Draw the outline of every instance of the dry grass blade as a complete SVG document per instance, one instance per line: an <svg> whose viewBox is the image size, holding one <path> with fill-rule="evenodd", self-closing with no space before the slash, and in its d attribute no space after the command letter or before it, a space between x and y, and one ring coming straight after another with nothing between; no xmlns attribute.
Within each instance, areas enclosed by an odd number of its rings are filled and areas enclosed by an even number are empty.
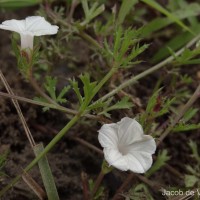
<svg viewBox="0 0 200 200"><path fill-rule="evenodd" d="M31 188L40 200L44 200L46 197L46 193L44 191L36 181L26 172L24 172L22 176L22 178L27 185Z"/></svg>
<svg viewBox="0 0 200 200"><path fill-rule="evenodd" d="M26 134L29 141L32 147L35 146L35 142L33 138L29 128L24 117L20 107L17 100L12 99L12 101L16 109L18 114L21 121ZM14 95L14 94L8 83L1 70L0 71L0 78L4 85L6 89L9 94Z"/></svg>

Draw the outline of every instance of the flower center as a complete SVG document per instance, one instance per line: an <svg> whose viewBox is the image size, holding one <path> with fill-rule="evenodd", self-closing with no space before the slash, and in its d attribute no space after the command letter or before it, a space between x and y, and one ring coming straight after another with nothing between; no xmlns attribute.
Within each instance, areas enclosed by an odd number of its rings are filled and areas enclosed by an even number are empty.
<svg viewBox="0 0 200 200"><path fill-rule="evenodd" d="M125 147L127 146L122 145L118 145L119 152L123 155L127 155L128 153L128 148Z"/></svg>

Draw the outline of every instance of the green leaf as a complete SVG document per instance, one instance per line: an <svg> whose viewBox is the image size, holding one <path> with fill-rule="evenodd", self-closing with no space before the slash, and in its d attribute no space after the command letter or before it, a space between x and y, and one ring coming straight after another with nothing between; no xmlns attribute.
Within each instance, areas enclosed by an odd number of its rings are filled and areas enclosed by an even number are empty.
<svg viewBox="0 0 200 200"><path fill-rule="evenodd" d="M45 88L48 92L53 100L56 101L56 92L55 94L56 90L57 78L48 76L46 78L46 83L44 85Z"/></svg>
<svg viewBox="0 0 200 200"><path fill-rule="evenodd" d="M139 38L141 30L142 29L135 30L131 28L131 27L125 30L120 26L117 28L115 32L114 39L114 44L112 48L111 44L109 48L108 43L105 44L105 49L107 50L108 54L112 56L115 62L116 63L117 63L119 67L123 67L126 68L130 67L129 65L136 63L140 62L139 61L135 61L134 63L133 59L135 58L145 50L145 49L149 46L145 44L141 46L139 44Z"/></svg>
<svg viewBox="0 0 200 200"><path fill-rule="evenodd" d="M98 101L93 104L89 106L88 105L88 110L99 110L97 109L102 108L106 106L107 104L107 102Z"/></svg>
<svg viewBox="0 0 200 200"><path fill-rule="evenodd" d="M192 59L195 57L199 55L200 55L200 48L198 48L200 47L196 48L192 50L186 48L180 56L176 57L175 58L174 65L176 66L180 66L188 64L198 64L199 60L200 59Z"/></svg>
<svg viewBox="0 0 200 200"><path fill-rule="evenodd" d="M0 8L18 8L22 7L31 6L41 3L42 3L42 0L1 0L0 3Z"/></svg>
<svg viewBox="0 0 200 200"><path fill-rule="evenodd" d="M85 75L80 75L80 78L83 83L84 87L83 85L84 95L84 99L91 99L89 98L93 97L94 89L96 85L96 82L90 82L90 75L87 73L83 74Z"/></svg>
<svg viewBox="0 0 200 200"><path fill-rule="evenodd" d="M58 95L57 97L56 91L57 79L58 78L54 77L47 76L44 84L45 89L53 100L57 103L64 103L68 101L64 98L64 95L68 92L71 87L69 86L64 87ZM41 98L37 98L37 100L47 103L45 99ZM45 108L44 108L45 111L49 109Z"/></svg>
<svg viewBox="0 0 200 200"><path fill-rule="evenodd" d="M163 45L163 47L159 48L158 52L156 52L151 60L152 63L156 63L160 61L170 55L170 52L168 50L169 48L173 50L174 51L176 51L182 47L194 37L190 34L191 33L185 32L183 33L182 33L172 38L170 41ZM199 27L200 29L200 26Z"/></svg>
<svg viewBox="0 0 200 200"><path fill-rule="evenodd" d="M159 94L162 89L161 87L160 89L159 89L155 92L154 93L150 98L148 101L147 108L146 109L146 113L150 113L154 110L153 109L155 106L156 105Z"/></svg>
<svg viewBox="0 0 200 200"><path fill-rule="evenodd" d="M78 98L80 106L83 102L83 98L80 92L80 90L78 86L78 82L74 79L70 80L70 82L72 86L72 87L76 94Z"/></svg>
<svg viewBox="0 0 200 200"><path fill-rule="evenodd" d="M185 175L184 180L186 188L187 187L194 187L194 186L199 180L196 176L192 175Z"/></svg>
<svg viewBox="0 0 200 200"><path fill-rule="evenodd" d="M187 171L194 175L197 173L196 169L193 167L189 165L186 165L186 167Z"/></svg>
<svg viewBox="0 0 200 200"><path fill-rule="evenodd" d="M121 25L124 21L125 18L131 10L133 6L137 3L138 3L138 0L123 0L119 11L118 18L117 20L119 25Z"/></svg>
<svg viewBox="0 0 200 200"><path fill-rule="evenodd" d="M99 6L98 7L98 3L96 2L93 3L91 7L92 8L89 8L88 1L89 0L81 0L82 5L85 15L85 20L80 24L83 26L87 24L93 19L102 13L105 9L105 8L104 4L103 4Z"/></svg>
<svg viewBox="0 0 200 200"><path fill-rule="evenodd" d="M200 123L198 124L190 124L180 123L173 128L173 132L178 132L189 131L193 130L198 129L200 128Z"/></svg>
<svg viewBox="0 0 200 200"><path fill-rule="evenodd" d="M89 11L88 2L87 0L81 0L82 5L84 12L85 16L88 16L89 15Z"/></svg>
<svg viewBox="0 0 200 200"><path fill-rule="evenodd" d="M105 7L106 6L102 5L96 8L97 4L98 5L97 3L95 7L94 6L95 4L94 4L90 11L91 11L90 20L96 17L102 13L105 9ZM92 8L94 7L94 9Z"/></svg>
<svg viewBox="0 0 200 200"><path fill-rule="evenodd" d="M191 140L190 139L189 145L192 151L192 158L193 156L200 165L200 156L198 152L198 148L197 143Z"/></svg>
<svg viewBox="0 0 200 200"><path fill-rule="evenodd" d="M69 86L65 86L61 91L57 98L57 101L61 103L64 103L68 101L64 98L63 99L64 95L72 88Z"/></svg>
<svg viewBox="0 0 200 200"><path fill-rule="evenodd" d="M195 33L187 26L174 15L164 8L159 4L156 1L152 0L140 0L142 1L148 5L152 7L158 11L165 15L170 19L175 22L184 29L191 33L193 35L195 35Z"/></svg>
<svg viewBox="0 0 200 200"><path fill-rule="evenodd" d="M41 175L45 189L47 194L48 200L59 200L58 192L56 187L54 179L49 163L46 155L44 155L38 162L38 164ZM34 152L36 157L41 154L44 150L44 147L42 143L39 144L34 146L33 149Z"/></svg>
<svg viewBox="0 0 200 200"><path fill-rule="evenodd" d="M169 112L169 110L172 104L175 102L176 98L174 97L175 98L165 100L164 98L162 105L163 104L160 110L160 111L157 112L157 114L155 114L155 117L158 117L163 115Z"/></svg>
<svg viewBox="0 0 200 200"><path fill-rule="evenodd" d="M119 101L115 104L109 107L110 106L103 108L105 109L101 112L97 114L101 115L102 115L102 114L108 117L109 117L111 116L107 113L110 111L114 110L127 109L128 109L132 107L133 107L133 106L132 102L129 102L129 97L125 96L127 97L124 97Z"/></svg>
<svg viewBox="0 0 200 200"><path fill-rule="evenodd" d="M163 150L159 152L156 160L151 168L146 172L145 176L150 177L152 175L166 164L166 162L170 159L170 155L169 157L168 154L167 150L163 149L165 150Z"/></svg>
<svg viewBox="0 0 200 200"><path fill-rule="evenodd" d="M99 200L103 197L104 193L104 187L102 186L100 186L97 191L94 197L93 196L93 200ZM89 189L92 194L93 188L94 190L95 183L92 179L89 179Z"/></svg>
<svg viewBox="0 0 200 200"><path fill-rule="evenodd" d="M143 183L142 183L140 184L139 184L135 186L132 187L129 191L127 195L122 195L127 198L125 199L127 200L140 200L144 199L153 200L155 199L151 196L151 192L150 192L148 187Z"/></svg>
<svg viewBox="0 0 200 200"><path fill-rule="evenodd" d="M187 110L189 111L186 111L182 119L185 123L186 122L193 118L197 113L199 110L198 108L191 108L189 109Z"/></svg>
<svg viewBox="0 0 200 200"><path fill-rule="evenodd" d="M174 21L167 17L159 17L155 19L154 19L147 24L142 28L143 32L142 30L141 36L144 37L152 36L152 33L161 29L173 23L174 23ZM188 4L187 7L182 8L172 13L175 16L180 20L193 16L198 16L199 14L200 5L195 3L190 3L192 4ZM190 35L191 37L191 34Z"/></svg>
<svg viewBox="0 0 200 200"><path fill-rule="evenodd" d="M34 97L34 100L40 102L45 103L49 103L45 98L41 97ZM45 107L44 106L42 110L45 112L49 110L50 108L46 106Z"/></svg>

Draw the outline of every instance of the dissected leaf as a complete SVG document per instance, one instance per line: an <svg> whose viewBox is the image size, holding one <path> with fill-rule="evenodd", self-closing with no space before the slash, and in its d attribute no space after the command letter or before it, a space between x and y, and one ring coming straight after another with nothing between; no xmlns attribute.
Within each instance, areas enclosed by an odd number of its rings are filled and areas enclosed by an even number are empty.
<svg viewBox="0 0 200 200"><path fill-rule="evenodd" d="M175 132L188 131L198 129L200 128L200 123L198 124L190 124L180 123L174 127L173 130Z"/></svg>
<svg viewBox="0 0 200 200"><path fill-rule="evenodd" d="M192 158L193 156L200 165L200 156L198 152L198 148L197 143L191 140L190 139L189 145L192 151Z"/></svg>
<svg viewBox="0 0 200 200"><path fill-rule="evenodd" d="M163 150L159 152L155 162L154 163L151 168L147 171L145 175L148 177L155 173L157 171L165 165L166 163L170 158L170 156L168 154L167 150L163 149L165 150Z"/></svg>
<svg viewBox="0 0 200 200"><path fill-rule="evenodd" d="M105 107L102 112L98 113L99 115L103 115L102 114L106 116L106 117L110 117L110 114L108 114L109 111L116 110L124 109L128 109L132 107L133 107L133 106L132 102L129 102L129 97L123 97L120 101L115 104L114 105Z"/></svg>
<svg viewBox="0 0 200 200"><path fill-rule="evenodd" d="M70 82L72 86L72 87L76 94L78 98L80 106L82 104L83 100L83 98L80 92L80 90L78 86L78 82L74 79L73 79L71 80L70 81Z"/></svg>
<svg viewBox="0 0 200 200"><path fill-rule="evenodd" d="M94 2L90 8L89 9L88 0L81 0L81 1L85 15L85 20L80 24L84 25L88 24L90 21L102 13L105 9L105 8L104 4L103 4L99 6L98 2Z"/></svg>

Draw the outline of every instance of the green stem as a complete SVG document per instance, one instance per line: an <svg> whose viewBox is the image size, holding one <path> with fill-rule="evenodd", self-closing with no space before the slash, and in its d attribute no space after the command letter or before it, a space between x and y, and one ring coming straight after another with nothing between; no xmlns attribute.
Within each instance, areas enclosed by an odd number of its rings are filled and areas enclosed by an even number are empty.
<svg viewBox="0 0 200 200"><path fill-rule="evenodd" d="M99 83L95 88L94 91L93 96L92 94L91 99L97 94L102 87L112 76L117 70L118 68L115 66L114 65L111 69L106 75Z"/></svg>
<svg viewBox="0 0 200 200"><path fill-rule="evenodd" d="M2 92L0 92L0 96L4 97L18 100L24 102L30 103L36 105L45 107L49 107L49 108L58 110L69 114L74 115L78 114L78 111L71 109L58 105L42 102L34 100L29 99L27 98L14 95ZM89 114L85 114L84 116L88 118L93 119L100 120L98 116L93 115Z"/></svg>
<svg viewBox="0 0 200 200"><path fill-rule="evenodd" d="M59 142L62 138L68 131L79 119L82 115L82 113L78 113L80 114L75 115L67 125L58 133L44 149L30 164L23 170L26 172L27 172L33 167L37 164L37 162L51 150L57 142ZM10 184L9 184L0 191L0 197L7 191L16 183L21 179L21 175L19 175L13 179Z"/></svg>

